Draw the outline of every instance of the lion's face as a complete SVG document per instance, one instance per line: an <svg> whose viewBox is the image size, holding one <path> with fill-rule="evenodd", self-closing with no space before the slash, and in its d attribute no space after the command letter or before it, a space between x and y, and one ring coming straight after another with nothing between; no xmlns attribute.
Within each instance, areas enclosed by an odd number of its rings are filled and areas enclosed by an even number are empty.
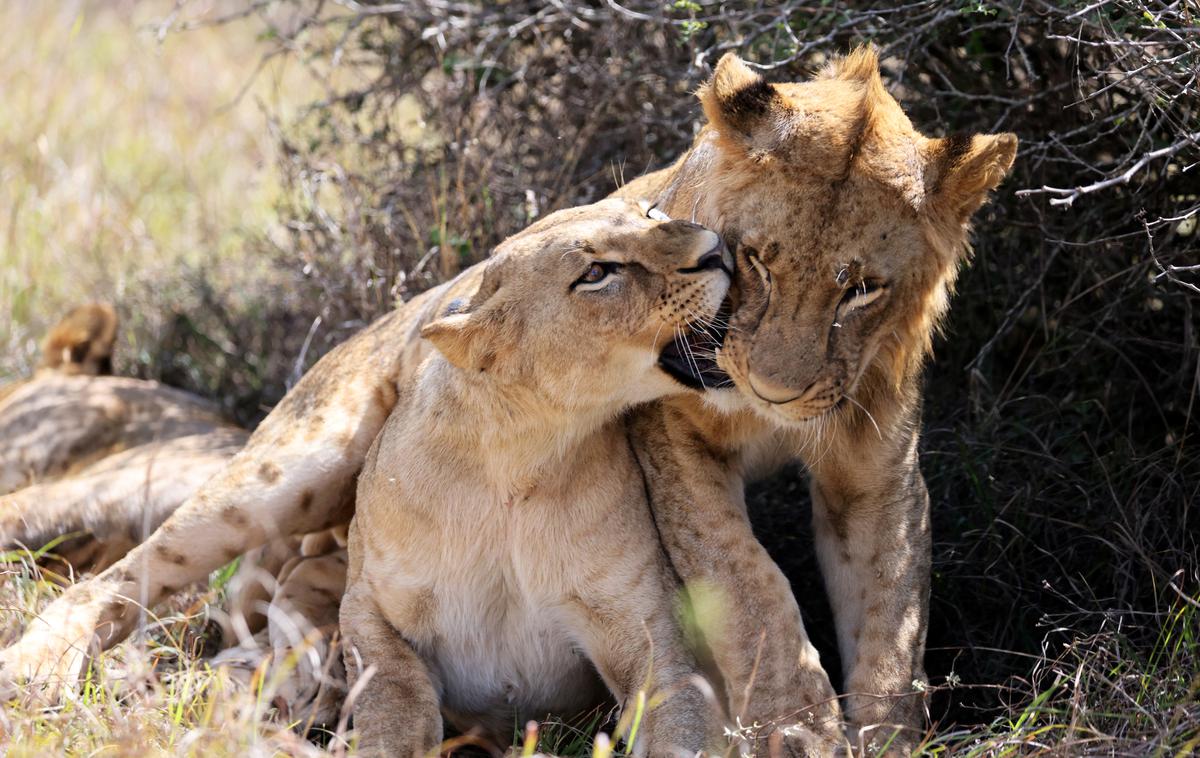
<svg viewBox="0 0 1200 758"><path fill-rule="evenodd" d="M1011 165L1017 140L1011 135L929 139L915 131L895 100L883 89L873 52L858 52L812 81L796 84L770 85L735 58L726 56L700 95L710 124L660 202L670 214L693 217L718 229L736 247L738 304L716 361L754 408L777 422L796 423L820 417L844 402L863 403L881 382L899 383L926 354L933 326L945 310L947 294L965 250L968 219Z"/></svg>
<svg viewBox="0 0 1200 758"><path fill-rule="evenodd" d="M622 200L606 200L594 205L557 212L501 244L487 263L480 287L469 303L457 302L421 332L457 367L488 373L498 381L530 387L558 407L584 409L632 404L682 390L676 377L687 382L687 374L659 358L680 330L703 330L716 315L730 285L732 260L719 235L689 222L650 219L642 206Z"/></svg>
<svg viewBox="0 0 1200 758"><path fill-rule="evenodd" d="M865 184L818 205L802 203L789 214L737 229L742 296L718 361L746 397L762 410L791 422L822 416L852 392L884 342L899 340L911 330L910 314L925 311L925 299L943 282L945 271L925 264L926 246L917 219L878 188ZM772 186L784 198L785 177L770 177L753 191L745 193L734 205L760 200L756 207L763 208ZM738 218L755 219L751 206L738 209ZM832 225L821 222L826 213L845 222Z"/></svg>

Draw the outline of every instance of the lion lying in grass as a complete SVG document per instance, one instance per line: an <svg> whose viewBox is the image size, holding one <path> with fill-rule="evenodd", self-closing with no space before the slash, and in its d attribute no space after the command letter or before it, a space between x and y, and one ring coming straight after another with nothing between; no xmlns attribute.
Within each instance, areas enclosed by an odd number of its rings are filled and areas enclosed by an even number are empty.
<svg viewBox="0 0 1200 758"><path fill-rule="evenodd" d="M0 548L38 550L61 535L76 534L54 551L73 571L100 570L117 560L154 529L240 449L248 434L224 420L216 407L203 399L154 382L110 376L117 322L111 306L93 303L73 309L46 335L39 366L33 378L5 386L0 395Z"/></svg>

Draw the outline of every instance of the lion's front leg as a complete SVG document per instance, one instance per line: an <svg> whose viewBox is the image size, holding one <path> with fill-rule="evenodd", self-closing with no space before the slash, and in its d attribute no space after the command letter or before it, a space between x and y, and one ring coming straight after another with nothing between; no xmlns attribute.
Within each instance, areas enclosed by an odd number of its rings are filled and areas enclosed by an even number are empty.
<svg viewBox="0 0 1200 758"><path fill-rule="evenodd" d="M928 615L931 548L928 494L918 466L915 427L904 425L910 431L891 440L871 434L840 442L812 470L813 520L817 551L836 621L840 651L845 671L845 711L851 726L851 740L901 753L919 740L924 722L923 693L925 681L923 658ZM886 724L892 728L867 729Z"/></svg>
<svg viewBox="0 0 1200 758"><path fill-rule="evenodd" d="M776 743L790 755L833 753L841 741L841 714L836 695L807 635L789 582L753 534L745 511L742 482L735 458L705 441L707 432L692 422L688 414L667 403L640 410L631 424L632 441L642 469L659 533L674 567L693 597L710 593L720 605L704 632L710 653L725 685L725 700L731 720L739 720L745 738L757 743L755 752L762 756L774 751L767 746Z"/></svg>

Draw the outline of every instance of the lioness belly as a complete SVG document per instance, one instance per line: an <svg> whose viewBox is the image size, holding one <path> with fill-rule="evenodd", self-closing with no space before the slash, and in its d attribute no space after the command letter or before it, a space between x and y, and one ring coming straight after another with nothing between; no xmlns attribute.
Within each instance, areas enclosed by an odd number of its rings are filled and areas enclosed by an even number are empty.
<svg viewBox="0 0 1200 758"><path fill-rule="evenodd" d="M548 615L510 604L500 620L487 608L447 607L442 617L448 624L442 629L449 633L426 648L418 648L444 686L443 702L445 718L461 731L480 726L497 737L506 738L529 719L543 720L549 714L568 719L603 703L607 693L591 664L566 635L561 624L555 625Z"/></svg>
<svg viewBox="0 0 1200 758"><path fill-rule="evenodd" d="M606 702L607 691L589 660L570 635L563 605L551 597L534 597L516 576L506 545L493 543L480 551L437 551L455 564L436 567L437 559L428 553L422 561L398 560L383 588L374 580L390 620L424 660L440 690L444 718L459 730L482 729L498 741L505 742L529 719L541 720L549 714L568 719Z"/></svg>

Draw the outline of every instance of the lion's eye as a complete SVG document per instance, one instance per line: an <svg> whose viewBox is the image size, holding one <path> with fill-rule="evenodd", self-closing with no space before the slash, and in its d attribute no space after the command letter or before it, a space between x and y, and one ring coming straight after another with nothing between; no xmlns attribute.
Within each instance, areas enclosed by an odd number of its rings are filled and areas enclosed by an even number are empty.
<svg viewBox="0 0 1200 758"><path fill-rule="evenodd" d="M587 291L594 291L602 289L608 285L612 276L621 268L621 264L613 262L592 262L583 275L573 283L572 288L576 290Z"/></svg>
<svg viewBox="0 0 1200 758"><path fill-rule="evenodd" d="M876 280L864 279L846 289L839 305L839 312L844 313L865 307L876 301L884 292L886 285Z"/></svg>

